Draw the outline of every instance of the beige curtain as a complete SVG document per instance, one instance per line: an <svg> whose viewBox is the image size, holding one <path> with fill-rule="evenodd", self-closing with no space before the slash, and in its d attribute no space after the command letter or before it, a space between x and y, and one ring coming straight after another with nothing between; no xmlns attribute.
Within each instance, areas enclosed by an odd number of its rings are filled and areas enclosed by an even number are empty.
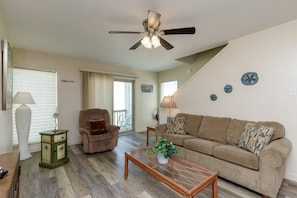
<svg viewBox="0 0 297 198"><path fill-rule="evenodd" d="M88 72L83 71L82 73L83 105L83 109L94 108L99 108L106 109L109 111L110 115L112 115L113 103L113 75L100 73Z"/></svg>

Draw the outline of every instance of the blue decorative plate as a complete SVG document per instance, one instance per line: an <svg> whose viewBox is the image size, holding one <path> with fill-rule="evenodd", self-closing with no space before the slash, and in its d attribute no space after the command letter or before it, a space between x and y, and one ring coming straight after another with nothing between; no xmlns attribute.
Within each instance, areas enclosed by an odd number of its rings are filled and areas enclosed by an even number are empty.
<svg viewBox="0 0 297 198"><path fill-rule="evenodd" d="M256 84L258 81L258 76L256 72L248 72L244 74L243 73L241 80L242 84L247 85L247 86Z"/></svg>
<svg viewBox="0 0 297 198"><path fill-rule="evenodd" d="M213 101L217 100L217 96L215 94L211 94L210 97L211 100Z"/></svg>
<svg viewBox="0 0 297 198"><path fill-rule="evenodd" d="M231 93L233 89L231 85L228 84L224 86L224 89L225 93Z"/></svg>

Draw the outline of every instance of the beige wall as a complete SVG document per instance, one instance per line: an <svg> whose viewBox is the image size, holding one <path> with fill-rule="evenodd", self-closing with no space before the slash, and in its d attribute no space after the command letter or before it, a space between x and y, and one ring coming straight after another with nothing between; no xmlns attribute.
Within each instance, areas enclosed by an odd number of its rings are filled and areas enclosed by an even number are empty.
<svg viewBox="0 0 297 198"><path fill-rule="evenodd" d="M12 150L12 132L11 134L12 128L11 124L12 120L12 110L8 110L4 111L2 109L2 102L0 104L1 105L0 110L0 127L1 125L0 132L1 136L0 141L0 154L3 153L11 152ZM10 41L9 33L8 32L2 16L0 12L0 40L6 40ZM2 86L2 69L0 69L0 83ZM0 101L2 101L2 95L2 91L0 91ZM2 58L0 55L0 59Z"/></svg>
<svg viewBox="0 0 297 198"><path fill-rule="evenodd" d="M259 121L264 120L273 121L277 121L283 124L286 129L286 136L293 144L293 148L287 161L287 165L286 178L297 181L297 149L296 145L297 139L297 127L296 123L297 117L297 33L297 20L285 24L230 41L228 45L178 90L176 94L176 101L180 112L184 112L203 115L224 116L247 120ZM244 86L241 82L241 75L246 72L257 72L259 76L259 82L253 86ZM233 87L233 92L229 94L224 93L223 86L230 83ZM216 93L218 97L217 101L211 101L209 97L212 93Z"/></svg>
<svg viewBox="0 0 297 198"><path fill-rule="evenodd" d="M158 83L159 89L160 91L160 86L162 82L174 81L178 81L178 87L180 87L196 73L209 61L227 45L223 45L223 46L218 47L202 52L199 53L195 55L189 56L189 60L190 61L187 65L169 70L158 72ZM168 114L168 109L160 108L159 110L160 114ZM162 123L166 122L166 117L161 116L159 122ZM162 103L161 102L160 93L158 93L158 104ZM173 115L176 113L177 109L171 109ZM184 58L187 60L188 58Z"/></svg>
<svg viewBox="0 0 297 198"><path fill-rule="evenodd" d="M101 72L121 74L123 75L136 76L135 81L135 124L135 131L137 132L145 130L147 125L152 124L154 121L151 115L156 108L157 90L156 91L157 83L157 78L156 73L139 71L121 67L118 67L101 63L88 61L61 56L13 48L14 58L14 67L39 70L45 70L56 71L58 75L58 107L60 115L59 118L59 128L69 129L69 139L68 144L76 144L81 142L81 138L78 129L78 115L81 108L81 80L80 71L81 69ZM149 84L153 84L154 88L154 93L142 93L140 87L142 83ZM73 83L66 83L61 81L63 80L74 81Z"/></svg>
<svg viewBox="0 0 297 198"><path fill-rule="evenodd" d="M176 80L178 81L178 87L179 87L183 84L198 71L210 60L220 51L226 46L224 44L223 46L217 47L191 56L191 61L192 59L194 60L190 63L184 66L178 67L173 69L160 72L158 72L158 80L159 84L163 82L171 81Z"/></svg>

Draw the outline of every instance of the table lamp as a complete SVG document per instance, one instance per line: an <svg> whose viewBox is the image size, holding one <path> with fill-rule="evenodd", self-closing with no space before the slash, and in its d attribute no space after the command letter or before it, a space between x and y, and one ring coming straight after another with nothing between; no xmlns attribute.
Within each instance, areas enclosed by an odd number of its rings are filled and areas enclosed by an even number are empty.
<svg viewBox="0 0 297 198"><path fill-rule="evenodd" d="M169 117L171 117L171 108L177 108L176 103L175 105L175 100L173 96L164 96L160 105L160 107L167 108L169 109Z"/></svg>

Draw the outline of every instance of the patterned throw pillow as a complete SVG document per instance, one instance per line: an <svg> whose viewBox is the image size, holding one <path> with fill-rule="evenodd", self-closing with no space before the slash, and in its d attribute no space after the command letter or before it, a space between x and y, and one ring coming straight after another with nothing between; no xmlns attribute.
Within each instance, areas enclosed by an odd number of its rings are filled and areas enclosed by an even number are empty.
<svg viewBox="0 0 297 198"><path fill-rule="evenodd" d="M170 133L175 134L176 133L175 122L175 118L173 117L167 117L167 133Z"/></svg>
<svg viewBox="0 0 297 198"><path fill-rule="evenodd" d="M167 133L176 134L185 134L184 127L185 129L185 117L167 117Z"/></svg>
<svg viewBox="0 0 297 198"><path fill-rule="evenodd" d="M251 137L254 133L254 132L256 129L256 123L252 123L248 122L245 126L240 138L239 137L239 141L238 146L246 150L247 150L247 145Z"/></svg>
<svg viewBox="0 0 297 198"><path fill-rule="evenodd" d="M252 152L258 156L262 150L269 142L273 134L274 128L275 127L270 127L261 125L254 123L247 123L241 136L239 140L239 147Z"/></svg>
<svg viewBox="0 0 297 198"><path fill-rule="evenodd" d="M185 135L185 130L184 132L185 126L185 117L176 117L175 120L176 130L176 134L180 134Z"/></svg>

